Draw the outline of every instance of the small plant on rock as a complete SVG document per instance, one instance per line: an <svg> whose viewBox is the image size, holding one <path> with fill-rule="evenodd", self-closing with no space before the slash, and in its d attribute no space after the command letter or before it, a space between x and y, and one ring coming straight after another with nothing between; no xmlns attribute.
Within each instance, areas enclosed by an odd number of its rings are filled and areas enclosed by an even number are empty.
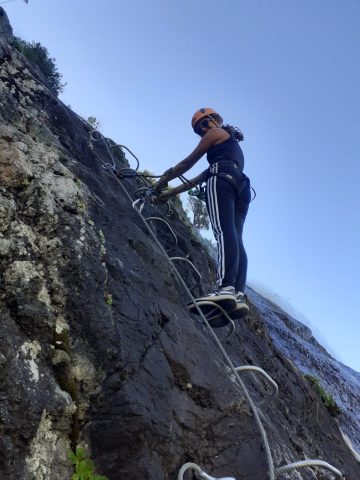
<svg viewBox="0 0 360 480"><path fill-rule="evenodd" d="M74 474L72 475L71 480L108 480L106 476L97 475L94 471L94 462L87 457L85 450L81 448L77 448L75 453L71 451L68 454L70 461L74 464L75 470Z"/></svg>
<svg viewBox="0 0 360 480"><path fill-rule="evenodd" d="M113 303L113 301L112 294L108 293L107 292L104 296L106 302L109 307L111 307Z"/></svg>
<svg viewBox="0 0 360 480"><path fill-rule="evenodd" d="M101 125L99 120L94 116L90 116L87 118L87 122L92 126L94 130L99 130L101 129Z"/></svg>
<svg viewBox="0 0 360 480"><path fill-rule="evenodd" d="M305 377L313 387L315 390L320 396L324 404L329 411L329 412L332 416L336 416L340 414L340 410L336 402L330 393L326 392L325 390L320 384L319 380L315 377L311 375L307 374Z"/></svg>
<svg viewBox="0 0 360 480"><path fill-rule="evenodd" d="M139 170L138 173L141 176L143 176L151 187L154 187L156 183L156 178L152 178L154 177L154 173L146 169L142 170Z"/></svg>

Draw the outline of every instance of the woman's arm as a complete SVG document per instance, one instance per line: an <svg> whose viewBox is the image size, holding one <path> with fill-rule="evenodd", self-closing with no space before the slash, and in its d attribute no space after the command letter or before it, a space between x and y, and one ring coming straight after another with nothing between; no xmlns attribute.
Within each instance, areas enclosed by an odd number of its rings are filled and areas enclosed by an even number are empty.
<svg viewBox="0 0 360 480"><path fill-rule="evenodd" d="M197 176L189 180L185 183L179 186L172 189L171 190L171 196L173 196L184 192L192 188L197 186L199 184L204 182L207 178L208 174L208 170L207 169L201 173Z"/></svg>
<svg viewBox="0 0 360 480"><path fill-rule="evenodd" d="M154 199L154 203L165 203L169 199L174 196L184 192L197 185L206 181L208 175L208 171L207 169L201 173L197 176L189 180L185 183L177 187L166 190L161 193Z"/></svg>
<svg viewBox="0 0 360 480"><path fill-rule="evenodd" d="M212 128L206 133L192 153L183 160L165 172L157 184L155 188L157 191L161 191L162 188L170 181L178 176L183 174L195 165L198 160L219 140L223 138L224 130L220 128Z"/></svg>

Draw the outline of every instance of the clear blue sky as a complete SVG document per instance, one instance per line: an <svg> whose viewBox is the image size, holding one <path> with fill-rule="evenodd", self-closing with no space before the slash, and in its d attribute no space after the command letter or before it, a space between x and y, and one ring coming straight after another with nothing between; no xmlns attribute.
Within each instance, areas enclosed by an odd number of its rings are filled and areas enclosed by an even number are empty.
<svg viewBox="0 0 360 480"><path fill-rule="evenodd" d="M240 127L246 136L242 145L246 160L246 170L257 192L257 199L252 203L246 226L245 238L249 259L249 285L262 286L278 295L308 319L314 331L336 357L360 372L359 272L360 268L360 211L359 207L360 155L360 0L179 0L109 0L98 2L79 0L29 0L28 6L20 0L4 4L16 34L29 41L40 41L55 59L67 85L61 99L83 116L94 115L100 120L104 134L129 147L141 158L141 167L160 173L189 154L198 140L190 128L190 119L196 109L207 105L217 109L227 122ZM206 168L205 158L193 170L194 174Z"/></svg>

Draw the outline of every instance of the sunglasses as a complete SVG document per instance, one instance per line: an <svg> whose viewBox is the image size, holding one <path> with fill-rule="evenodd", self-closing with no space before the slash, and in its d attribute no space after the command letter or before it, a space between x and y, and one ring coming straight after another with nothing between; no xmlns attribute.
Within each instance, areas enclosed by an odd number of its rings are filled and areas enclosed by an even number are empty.
<svg viewBox="0 0 360 480"><path fill-rule="evenodd" d="M202 129L204 128L208 128L210 123L210 121L214 121L212 119L210 120L206 118L202 118L204 119L200 119L195 125L194 128L194 132L199 135L202 136L203 134Z"/></svg>

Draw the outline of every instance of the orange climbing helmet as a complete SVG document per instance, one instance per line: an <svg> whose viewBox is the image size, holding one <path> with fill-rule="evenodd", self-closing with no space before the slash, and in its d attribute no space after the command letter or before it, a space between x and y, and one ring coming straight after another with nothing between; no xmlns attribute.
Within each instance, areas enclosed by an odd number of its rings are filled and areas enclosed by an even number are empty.
<svg viewBox="0 0 360 480"><path fill-rule="evenodd" d="M222 123L222 118L216 111L211 108L207 108L209 107L205 108L202 108L196 111L192 118L192 122L191 122L193 129L194 127L198 121L204 117L210 116L214 116L215 115L219 117Z"/></svg>

